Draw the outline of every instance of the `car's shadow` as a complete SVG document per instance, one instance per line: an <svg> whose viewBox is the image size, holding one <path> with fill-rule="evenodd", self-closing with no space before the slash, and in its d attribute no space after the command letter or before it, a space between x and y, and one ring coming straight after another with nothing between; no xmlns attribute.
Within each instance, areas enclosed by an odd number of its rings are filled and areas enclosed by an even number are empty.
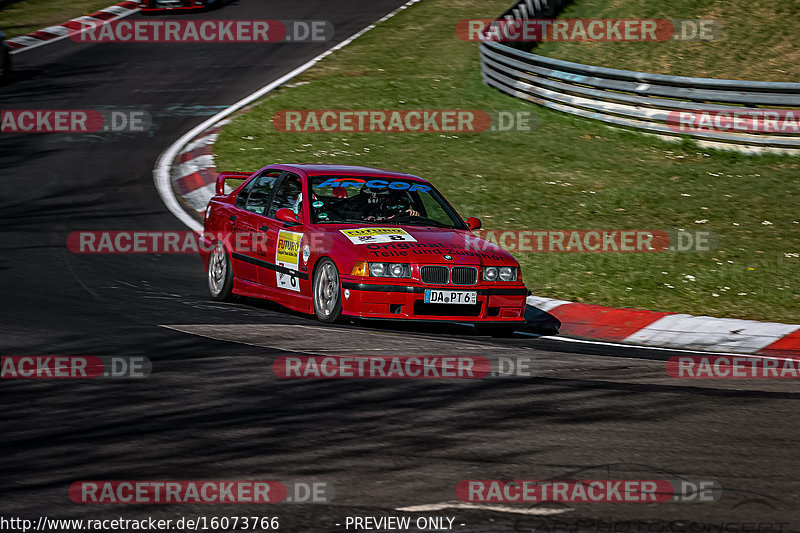
<svg viewBox="0 0 800 533"><path fill-rule="evenodd" d="M162 9L151 11L143 11L140 13L144 16L182 15L188 15L211 12L239 2L239 0L216 0L206 7L194 9L188 11L183 9Z"/></svg>
<svg viewBox="0 0 800 533"><path fill-rule="evenodd" d="M354 326L369 329L377 329L408 332L435 336L445 334L451 335L482 336L472 324L465 322L433 322L406 320L378 319L346 318L341 322L330 326ZM518 332L548 336L557 335L562 323L554 316L528 304L525 313L525 324L519 328ZM238 297L238 303L252 307L263 309L314 322L313 316L290 309L269 300L245 297Z"/></svg>

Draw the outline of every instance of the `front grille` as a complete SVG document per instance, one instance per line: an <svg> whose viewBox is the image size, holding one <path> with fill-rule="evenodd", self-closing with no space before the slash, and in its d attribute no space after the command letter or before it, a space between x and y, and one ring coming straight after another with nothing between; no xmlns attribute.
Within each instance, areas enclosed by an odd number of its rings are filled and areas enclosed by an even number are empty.
<svg viewBox="0 0 800 533"><path fill-rule="evenodd" d="M474 267L469 267L457 266L452 268L452 272L451 277L453 285L473 285L477 283L478 275L478 269Z"/></svg>
<svg viewBox="0 0 800 533"><path fill-rule="evenodd" d="M449 269L445 266L423 266L420 270L420 278L423 283L444 285L448 283L449 279Z"/></svg>

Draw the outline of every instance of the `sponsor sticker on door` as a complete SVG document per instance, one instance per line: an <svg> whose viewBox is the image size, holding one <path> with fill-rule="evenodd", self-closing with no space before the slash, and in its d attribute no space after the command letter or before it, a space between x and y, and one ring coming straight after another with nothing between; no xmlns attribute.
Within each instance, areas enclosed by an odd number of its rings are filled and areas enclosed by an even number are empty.
<svg viewBox="0 0 800 533"><path fill-rule="evenodd" d="M416 239L404 230L399 228L359 228L355 229L339 230L354 244L368 244L398 242L416 242Z"/></svg>
<svg viewBox="0 0 800 533"><path fill-rule="evenodd" d="M280 230L278 236L276 248L276 256L275 261L277 265L297 272L299 268L300 247L303 236L303 233L298 233ZM300 291L298 277L279 271L277 273L277 287L299 292Z"/></svg>

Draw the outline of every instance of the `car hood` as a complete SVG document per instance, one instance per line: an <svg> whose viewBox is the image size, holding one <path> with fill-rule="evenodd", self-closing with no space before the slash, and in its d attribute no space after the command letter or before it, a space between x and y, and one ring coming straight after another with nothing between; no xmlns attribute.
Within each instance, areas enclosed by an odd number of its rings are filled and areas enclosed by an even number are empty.
<svg viewBox="0 0 800 533"><path fill-rule="evenodd" d="M326 231L334 237L338 245L347 246L370 260L385 258L386 261L409 261L417 263L438 264L493 265L504 264L518 265L516 260L507 252L494 244L473 235L470 231L426 226L400 225L384 225L333 224L325 226Z"/></svg>

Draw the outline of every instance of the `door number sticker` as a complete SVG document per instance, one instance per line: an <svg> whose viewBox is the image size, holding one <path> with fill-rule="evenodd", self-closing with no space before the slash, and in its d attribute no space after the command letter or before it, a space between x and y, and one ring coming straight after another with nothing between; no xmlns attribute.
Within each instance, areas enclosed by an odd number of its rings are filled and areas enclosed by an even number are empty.
<svg viewBox="0 0 800 533"><path fill-rule="evenodd" d="M284 267L293 271L298 271L299 267L299 259L301 251L300 245L303 237L303 233L298 233L280 230L278 236L276 248L276 256L275 261L278 266ZM300 290L298 277L281 272L277 272L277 287L299 292Z"/></svg>

